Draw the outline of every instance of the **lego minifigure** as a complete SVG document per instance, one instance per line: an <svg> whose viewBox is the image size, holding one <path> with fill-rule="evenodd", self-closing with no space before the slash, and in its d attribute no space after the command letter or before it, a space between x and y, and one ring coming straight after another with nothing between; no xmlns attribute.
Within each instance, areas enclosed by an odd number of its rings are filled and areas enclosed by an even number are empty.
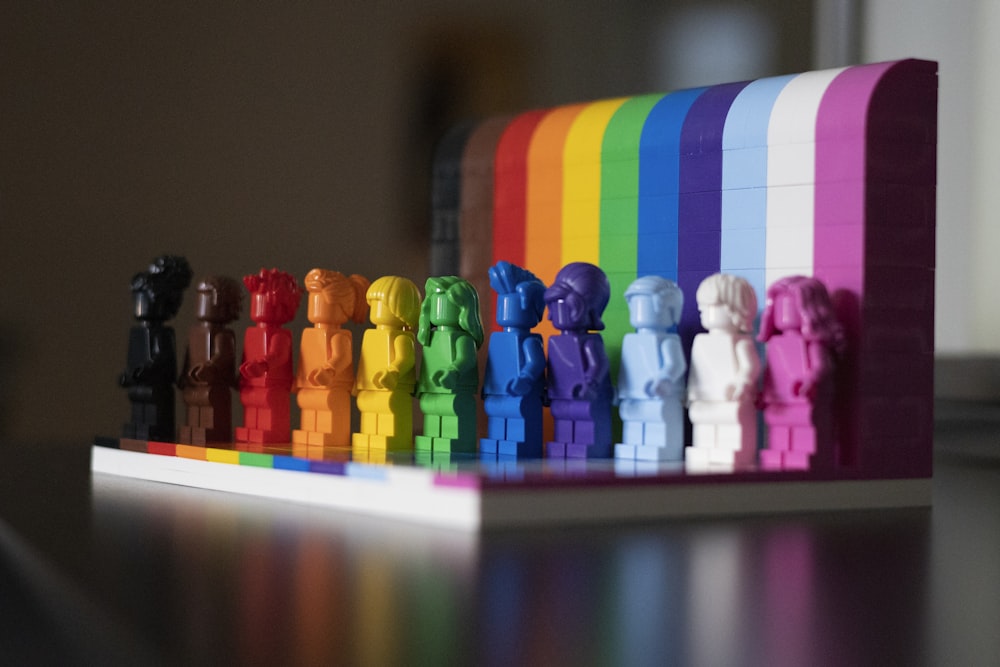
<svg viewBox="0 0 1000 667"><path fill-rule="evenodd" d="M235 440L239 442L260 443L287 443L290 439L290 395L293 377L292 348L292 333L282 326L293 319L300 303L302 293L294 277L282 271L261 269L260 274L244 276L244 283L250 293L250 317L257 325L247 329L244 338L243 361L240 367L240 398L244 408L244 426L236 428Z"/></svg>
<svg viewBox="0 0 1000 667"><path fill-rule="evenodd" d="M758 340L767 344L767 359L760 402L768 429L767 446L759 451L761 469L788 469L809 470L811 462L830 467L835 459L832 414L833 392L832 372L836 356L844 349L844 331L835 317L831 300L824 284L815 278L793 276L778 280L769 287Z"/></svg>
<svg viewBox="0 0 1000 667"><path fill-rule="evenodd" d="M757 299L752 287L745 279L727 274L714 274L702 281L696 293L702 326L708 331L694 337L688 386L689 416L693 426L693 445L685 451L685 463L688 470L701 471L712 469L731 471L749 466L754 460L756 452L756 401L760 362L751 333L757 312Z"/></svg>
<svg viewBox="0 0 1000 667"><path fill-rule="evenodd" d="M174 330L164 324L176 316L182 301L184 291L192 280L192 271L185 258L179 256L163 255L155 258L148 269L135 275L131 283L134 313L137 324L130 329L126 369L120 377L120 385L126 388L131 405L131 421L123 426L123 438L172 442L175 434L175 403L174 386L177 370Z"/></svg>
<svg viewBox="0 0 1000 667"><path fill-rule="evenodd" d="M235 334L227 325L239 317L242 304L241 286L237 280L225 276L210 276L198 283L197 322L189 331L187 349L183 370L177 382L186 405L186 423L180 429L179 442L195 444L223 443L232 441L232 390L237 387Z"/></svg>
<svg viewBox="0 0 1000 667"><path fill-rule="evenodd" d="M631 321L637 332L626 334L622 341L621 362L617 384L620 414L623 424L623 442L615 446L615 458L660 461L683 461L684 430L683 409L684 377L687 367L679 336L675 332L683 308L683 293L674 281L654 275L639 278L630 284L625 293Z"/></svg>
<svg viewBox="0 0 1000 667"><path fill-rule="evenodd" d="M487 437L480 439L480 452L485 455L542 457L542 422L545 360L543 338L530 330L541 321L545 308L543 283L531 272L505 261L500 261L488 270L490 285L497 295L496 321L503 329L490 335L487 361L482 393L487 419Z"/></svg>
<svg viewBox="0 0 1000 667"><path fill-rule="evenodd" d="M308 295L308 319L315 326L306 328L302 334L295 387L298 405L301 409L301 428L292 432L292 443L327 446L351 446L351 394L355 381L351 330L341 328L349 319L359 324L367 320L368 306L365 295L370 281L359 275L346 276L339 272L313 268L306 276L304 282Z"/></svg>
<svg viewBox="0 0 1000 667"><path fill-rule="evenodd" d="M553 284L543 293L552 325L561 332L548 341L547 386L551 412L554 419L554 440L548 443L547 456L553 458L598 458L611 456L611 405L613 394L609 373L609 362L600 332L605 327L601 317L610 297L610 284L604 272L596 266L582 262L573 262L560 269Z"/></svg>
<svg viewBox="0 0 1000 667"><path fill-rule="evenodd" d="M484 340L478 294L469 282L456 276L428 277L425 286L425 297L421 308L417 338L423 347L423 356L417 394L424 419L424 434L414 439L417 450L472 453L476 451L476 392L479 382L476 352Z"/></svg>
<svg viewBox="0 0 1000 667"><path fill-rule="evenodd" d="M397 276L384 276L374 281L367 290L366 298L370 308L370 321L376 326L364 334L355 385L355 392L360 413L360 432L352 434L352 447L363 452L372 449L393 451L411 449L413 445L412 396L416 379L415 369L416 349L414 330L419 322L421 300L419 290L411 280Z"/></svg>

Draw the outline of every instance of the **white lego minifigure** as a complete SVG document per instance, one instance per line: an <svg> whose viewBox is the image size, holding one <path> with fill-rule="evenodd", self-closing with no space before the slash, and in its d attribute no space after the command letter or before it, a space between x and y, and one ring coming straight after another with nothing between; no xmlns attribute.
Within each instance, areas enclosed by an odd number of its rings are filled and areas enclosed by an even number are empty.
<svg viewBox="0 0 1000 667"><path fill-rule="evenodd" d="M685 463L689 471L731 471L749 466L754 462L756 454L756 408L757 384L761 366L752 335L753 324L757 311L757 299L752 287L742 278L725 274L713 274L700 284L696 294L702 325L708 332L696 336L693 343L688 388L689 416L693 426L693 446L686 450Z"/></svg>
<svg viewBox="0 0 1000 667"><path fill-rule="evenodd" d="M619 411L623 424L623 442L615 446L615 458L645 461L683 461L683 409L684 377L687 367L679 336L673 331L680 319L683 303L683 293L673 281L653 275L638 278L627 289L625 294L630 314L630 322L637 332L627 334L622 341L620 372L618 378Z"/></svg>

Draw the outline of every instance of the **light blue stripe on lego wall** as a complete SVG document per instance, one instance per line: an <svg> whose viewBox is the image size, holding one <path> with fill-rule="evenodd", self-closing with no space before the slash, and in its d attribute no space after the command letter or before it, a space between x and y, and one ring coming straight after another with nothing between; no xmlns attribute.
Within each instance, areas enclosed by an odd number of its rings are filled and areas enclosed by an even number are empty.
<svg viewBox="0 0 1000 667"><path fill-rule="evenodd" d="M743 89L734 101L727 116L723 137L723 153L721 243L720 271L744 276L755 289L761 308L764 303L765 288L767 177L767 147L769 120L774 102L782 90L796 75L755 80Z"/></svg>

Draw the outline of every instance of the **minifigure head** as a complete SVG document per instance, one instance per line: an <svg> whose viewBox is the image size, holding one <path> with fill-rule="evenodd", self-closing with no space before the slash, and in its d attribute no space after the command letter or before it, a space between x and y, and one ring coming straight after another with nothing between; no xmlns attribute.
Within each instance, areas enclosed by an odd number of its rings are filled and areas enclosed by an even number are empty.
<svg viewBox="0 0 1000 667"><path fill-rule="evenodd" d="M753 330L753 323L757 313L757 298L752 286L744 279L735 275L717 273L703 280L697 289L696 297L703 327L710 332L716 330L748 333Z"/></svg>
<svg viewBox="0 0 1000 667"><path fill-rule="evenodd" d="M778 333L789 331L799 331L805 340L821 342L830 346L837 351L841 350L845 341L843 328L836 319L831 299L823 283L815 278L800 276L790 276L778 280L768 288L766 305L761 321L761 330L758 340L765 342Z"/></svg>
<svg viewBox="0 0 1000 667"><path fill-rule="evenodd" d="M421 300L419 290L413 282L405 278L397 276L384 276L371 283L366 293L367 302L371 308L370 321L374 324L409 330L416 328L419 318Z"/></svg>
<svg viewBox="0 0 1000 667"><path fill-rule="evenodd" d="M456 276L429 277L425 284L425 298L422 304L417 339L423 345L429 345L432 329L436 326L458 326L473 338L478 349L484 340L484 333L481 321L478 295L474 287L467 281Z"/></svg>
<svg viewBox="0 0 1000 667"><path fill-rule="evenodd" d="M138 273L133 277L131 284L135 318L141 321L160 323L175 317L181 305L184 290L189 286L193 273L184 256L162 255L154 259L146 271Z"/></svg>
<svg viewBox="0 0 1000 667"><path fill-rule="evenodd" d="M355 274L347 276L339 272L321 269L314 269L305 276L304 282L308 295L308 320L318 326L330 325L339 326L352 319L356 324L364 322L368 313L368 303L365 295L370 283L365 277Z"/></svg>
<svg viewBox="0 0 1000 667"><path fill-rule="evenodd" d="M490 285L497 295L496 318L497 325L530 329L539 323L544 313L545 305L544 296L545 286L532 272L503 260L488 269Z"/></svg>
<svg viewBox="0 0 1000 667"><path fill-rule="evenodd" d="M670 329L679 322L683 306L683 293L676 283L668 279L654 275L639 277L629 285L624 295L627 301L630 313L630 322L636 329L645 328Z"/></svg>
<svg viewBox="0 0 1000 667"><path fill-rule="evenodd" d="M595 265L582 262L573 262L563 267L558 273L552 285L544 292L544 299L549 311L549 318L555 327L561 331L601 330L605 327L601 317L610 299L610 284L604 272Z"/></svg>
<svg viewBox="0 0 1000 667"><path fill-rule="evenodd" d="M275 269L267 270L262 268L259 273L245 276L243 281L251 296L251 305L250 316L253 321L261 324L282 325L293 319L300 303L302 294L295 278L288 273Z"/></svg>
<svg viewBox="0 0 1000 667"><path fill-rule="evenodd" d="M242 308L242 291L238 282L233 278L226 276L209 276L199 282L197 289L198 294L197 309L197 319L206 322L225 324L233 321L239 318Z"/></svg>

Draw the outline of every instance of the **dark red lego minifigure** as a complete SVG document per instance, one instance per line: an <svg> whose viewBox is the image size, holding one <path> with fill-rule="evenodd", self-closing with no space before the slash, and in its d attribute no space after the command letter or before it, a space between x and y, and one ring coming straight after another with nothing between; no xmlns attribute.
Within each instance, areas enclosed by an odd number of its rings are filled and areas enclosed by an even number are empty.
<svg viewBox="0 0 1000 667"><path fill-rule="evenodd" d="M241 286L235 279L224 276L211 276L198 283L197 322L189 331L187 350L183 369L177 383L186 406L186 423L180 429L178 442L197 444L223 443L232 441L232 392L237 386L235 333L226 325L239 318L242 304Z"/></svg>

